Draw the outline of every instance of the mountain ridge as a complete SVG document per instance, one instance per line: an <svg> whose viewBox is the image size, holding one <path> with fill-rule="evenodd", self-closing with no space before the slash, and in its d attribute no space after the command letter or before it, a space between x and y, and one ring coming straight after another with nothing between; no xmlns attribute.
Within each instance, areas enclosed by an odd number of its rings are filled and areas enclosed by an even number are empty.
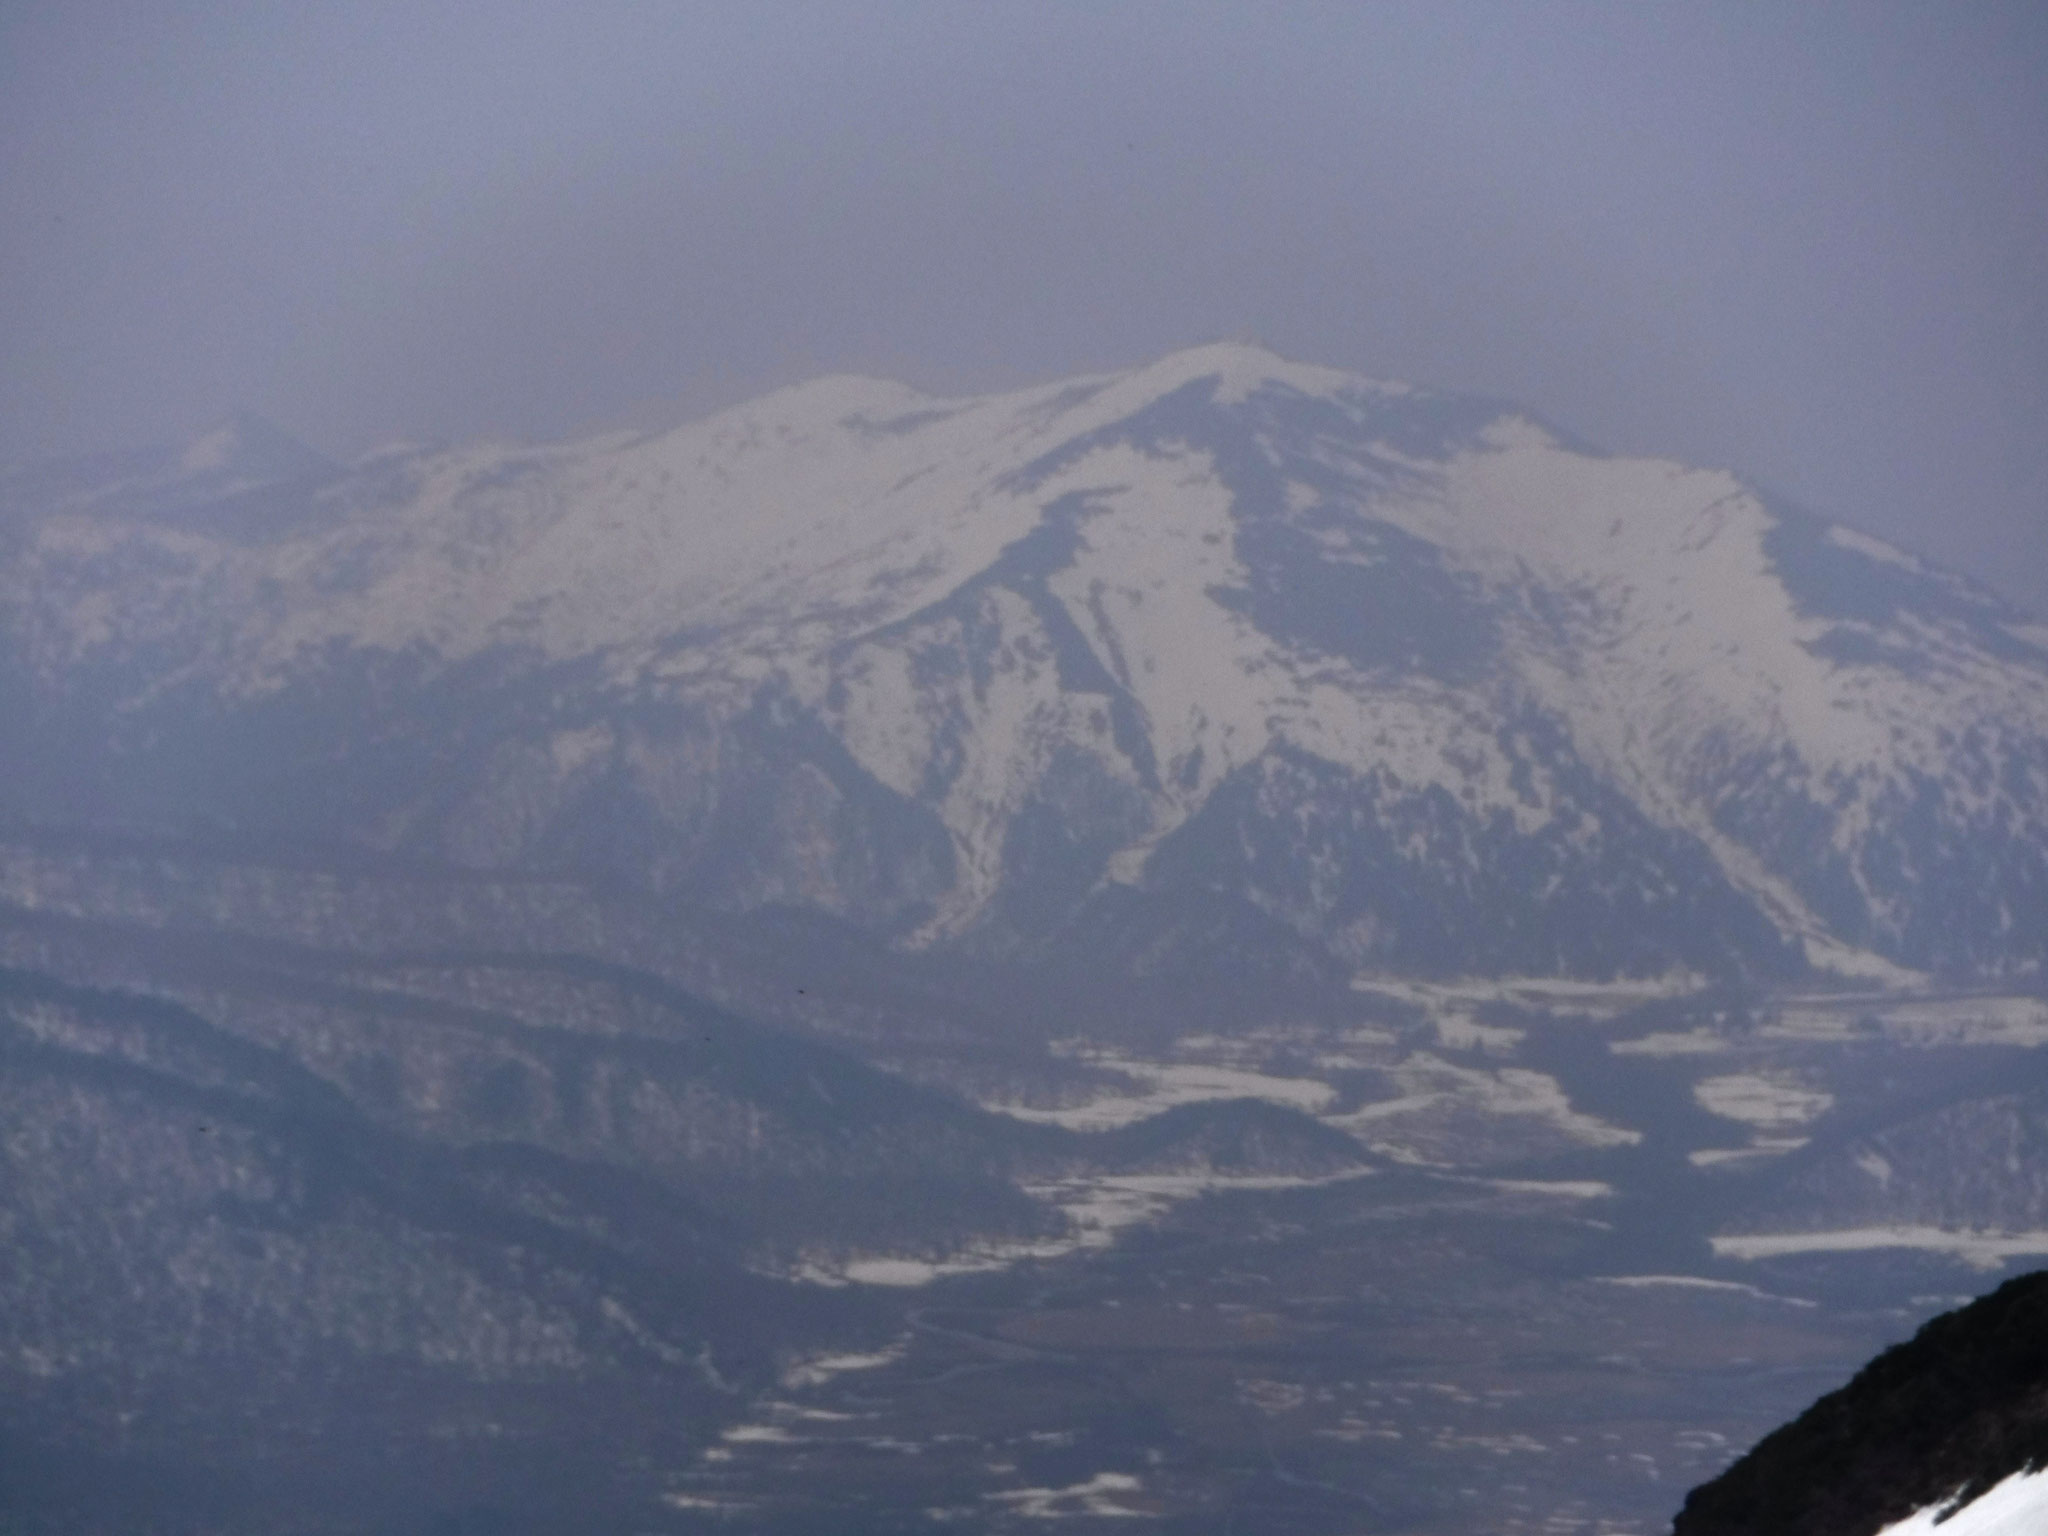
<svg viewBox="0 0 2048 1536"><path fill-rule="evenodd" d="M1094 913L1139 906L1156 933L1229 906L1236 933L1276 925L1339 968L1418 974L1790 974L2038 976L2048 932L2048 628L1868 536L1776 506L1727 473L1595 454L1503 404L1388 385L1222 343L1145 367L957 401L852 376L813 381L666 432L378 455L295 491L297 509L251 530L87 506L14 515L0 591L0 689L38 728L9 751L11 813L33 822L118 826L271 825L500 870L570 859L640 888L744 909L782 902L854 919L896 943L1027 953L1098 926Z"/></svg>

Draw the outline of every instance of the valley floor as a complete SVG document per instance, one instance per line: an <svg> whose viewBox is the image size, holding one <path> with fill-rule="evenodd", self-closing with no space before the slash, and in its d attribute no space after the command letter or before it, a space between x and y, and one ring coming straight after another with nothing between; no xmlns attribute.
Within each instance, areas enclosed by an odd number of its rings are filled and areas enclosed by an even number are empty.
<svg viewBox="0 0 2048 1536"><path fill-rule="evenodd" d="M1982 1279L1920 1255L1763 1263L1744 1281L1626 1271L1610 1204L1402 1172L1284 1195L1222 1195L1178 1207L1157 1227L1085 1262L942 1283L920 1299L895 1347L838 1369L797 1370L691 1462L673 1468L663 1497L689 1528L782 1532L841 1529L850 1508L862 1530L1039 1529L1041 1521L1147 1520L1168 1531L1469 1533L1473 1536L1656 1536L1688 1489Z"/></svg>
<svg viewBox="0 0 2048 1536"><path fill-rule="evenodd" d="M2048 1252L2048 1181L2028 1139L2048 1111L2048 1003L2034 995L1738 991L1679 977L1612 987L1365 980L1310 1007L1237 1023L1059 1002L765 924L641 912L565 884L308 872L34 847L0 854L0 1087L8 1118L0 1228L22 1263L1 1269L0 1506L19 1532L292 1531L311 1536L550 1536L600 1520L637 1533L1041 1530L1046 1521L1282 1536L1656 1536L1691 1488L1921 1322Z"/></svg>

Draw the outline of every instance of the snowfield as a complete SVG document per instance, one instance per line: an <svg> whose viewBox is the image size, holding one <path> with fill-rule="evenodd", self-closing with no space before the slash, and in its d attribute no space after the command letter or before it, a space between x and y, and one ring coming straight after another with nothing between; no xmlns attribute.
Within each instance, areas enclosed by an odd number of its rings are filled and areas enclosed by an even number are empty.
<svg viewBox="0 0 2048 1536"><path fill-rule="evenodd" d="M1950 1504L1932 1506L1887 1528L1879 1536L2035 1536L2048 1529L2048 1471L2016 1473L1960 1509Z"/></svg>

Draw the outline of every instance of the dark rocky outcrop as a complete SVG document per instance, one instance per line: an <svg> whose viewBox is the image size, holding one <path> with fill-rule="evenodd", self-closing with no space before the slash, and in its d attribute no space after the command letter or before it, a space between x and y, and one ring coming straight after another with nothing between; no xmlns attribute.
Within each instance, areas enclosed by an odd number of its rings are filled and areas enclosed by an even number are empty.
<svg viewBox="0 0 2048 1536"><path fill-rule="evenodd" d="M1966 1502L2019 1471L2048 1464L2048 1270L2016 1278L1977 1302L1928 1322L1913 1339L1882 1354L1840 1390L1821 1399L1793 1422L1769 1436L1719 1478L1691 1492L1674 1525L1674 1536L1874 1536L1890 1524L1943 1501Z"/></svg>

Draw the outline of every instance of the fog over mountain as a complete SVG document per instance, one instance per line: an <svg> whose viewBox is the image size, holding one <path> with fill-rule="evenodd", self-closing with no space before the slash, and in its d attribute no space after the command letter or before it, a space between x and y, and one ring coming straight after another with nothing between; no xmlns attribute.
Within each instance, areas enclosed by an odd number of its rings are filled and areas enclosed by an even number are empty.
<svg viewBox="0 0 2048 1536"><path fill-rule="evenodd" d="M679 400L679 420L825 374L857 371L960 395L1132 366L1199 340L1254 333L1286 353L1378 376L1514 398L1614 449L1736 471L2048 612L2048 299L2039 230L2048 220L2048 22L2029 0L1946 7L1785 3L1702 8L1416 0L1271 10L1224 4L758 0L754 5L498 4L146 6L21 0L0 22L0 463L190 437L237 409L255 409L343 458L396 436L558 438L651 400Z"/></svg>
<svg viewBox="0 0 2048 1536"><path fill-rule="evenodd" d="M386 452L332 471L246 421L94 491L28 477L17 494L5 599L16 734L7 779L17 815L156 829L206 822L279 837L327 838L499 872L561 868L744 911L775 903L833 914L902 947L1026 952L1123 942L1155 968L1176 944L1212 956L1218 925L1315 963L1428 975L1878 977L1902 968L1964 979L2035 976L2048 940L2048 629L1895 548L1780 505L1731 476L1597 454L1512 408L1299 366L1252 347L1220 346L1008 396L941 401L883 381L828 378L671 432L535 447Z"/></svg>
<svg viewBox="0 0 2048 1536"><path fill-rule="evenodd" d="M28 0L0 8L0 1536L770 1536L1154 1529L1171 1536L1645 1536L1743 1528L1890 1536L2030 1520L2043 1495L2030 1269L2048 1245L2048 11L2032 3L1688 6L1387 0L1366 6L895 0L253 6Z"/></svg>
<svg viewBox="0 0 2048 1536"><path fill-rule="evenodd" d="M175 447L35 463L0 477L0 1036L8 1167L0 1491L21 1530L841 1529L1138 1518L1209 1531L1256 1510L1272 1530L1505 1530L1661 1530L1679 1496L1930 1307L2048 1246L2040 1047L2048 1041L2048 630L1976 584L1719 472L1605 454L1511 403L1431 392L1221 343L1009 394L944 399L869 377L829 376L688 424L525 445L390 446L340 464L248 416Z"/></svg>

